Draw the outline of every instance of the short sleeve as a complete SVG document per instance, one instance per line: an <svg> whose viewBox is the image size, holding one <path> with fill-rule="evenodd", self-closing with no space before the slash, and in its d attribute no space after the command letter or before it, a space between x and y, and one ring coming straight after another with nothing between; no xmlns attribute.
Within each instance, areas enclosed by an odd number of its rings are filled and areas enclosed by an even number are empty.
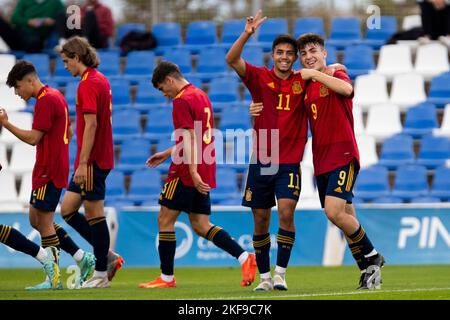
<svg viewBox="0 0 450 320"><path fill-rule="evenodd" d="M186 129L194 129L194 116L192 112L191 108L187 101L178 98L173 101L173 113L174 127L177 129L183 128Z"/></svg>
<svg viewBox="0 0 450 320"><path fill-rule="evenodd" d="M343 70L339 70L335 72L333 76L350 84L353 86L353 84L347 73ZM348 97L346 98L352 99L354 96L354 90L353 90L351 95Z"/></svg>
<svg viewBox="0 0 450 320"><path fill-rule="evenodd" d="M85 113L92 113L96 114L97 112L97 97L95 89L91 87L89 87L89 83L85 81L81 81L78 90L78 102L81 107L82 112Z"/></svg>
<svg viewBox="0 0 450 320"><path fill-rule="evenodd" d="M33 120L32 129L37 130L44 132L49 131L52 125L52 111L54 103L50 97L46 96L38 100L35 106Z"/></svg>

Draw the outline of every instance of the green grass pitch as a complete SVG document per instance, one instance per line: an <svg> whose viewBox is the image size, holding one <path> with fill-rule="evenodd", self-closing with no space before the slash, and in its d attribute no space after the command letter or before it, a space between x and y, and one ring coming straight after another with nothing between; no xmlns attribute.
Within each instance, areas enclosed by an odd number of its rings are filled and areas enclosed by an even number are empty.
<svg viewBox="0 0 450 320"><path fill-rule="evenodd" d="M33 299L80 299L95 300L99 299L118 300L166 299L170 300L183 299L241 300L248 299L252 300L263 299L268 300L275 299L288 300L292 299L321 300L334 300L338 299L349 300L450 300L450 266L446 265L394 266L388 265L382 269L383 281L382 290L368 291L355 291L359 277L359 272L354 266L331 267L289 267L287 277L289 291L255 292L251 291L255 284L250 287L243 288L239 286L241 274L240 268L176 268L177 288L163 289L141 289L137 287L138 283L151 280L159 274L159 268L124 268L118 272L109 289L70 290L66 288L66 280L69 275L62 269L62 275L64 290L32 292L22 290L26 286L39 283L43 278L43 272L39 269L0 269L0 300Z"/></svg>

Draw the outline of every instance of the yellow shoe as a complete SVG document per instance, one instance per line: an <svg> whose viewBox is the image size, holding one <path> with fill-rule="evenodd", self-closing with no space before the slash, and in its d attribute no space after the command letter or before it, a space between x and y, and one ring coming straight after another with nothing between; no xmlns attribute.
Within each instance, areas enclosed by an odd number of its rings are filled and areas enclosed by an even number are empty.
<svg viewBox="0 0 450 320"><path fill-rule="evenodd" d="M139 284L139 288L171 288L171 287L175 288L176 287L175 276L172 281L169 282L165 281L160 276L155 279L155 280L148 282Z"/></svg>

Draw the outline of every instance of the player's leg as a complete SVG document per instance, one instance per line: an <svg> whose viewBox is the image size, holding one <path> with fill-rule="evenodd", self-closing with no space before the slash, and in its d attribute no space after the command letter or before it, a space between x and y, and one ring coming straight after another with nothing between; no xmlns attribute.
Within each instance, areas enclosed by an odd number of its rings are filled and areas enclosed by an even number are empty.
<svg viewBox="0 0 450 320"><path fill-rule="evenodd" d="M351 251L362 273L361 279L365 278L368 265L377 262L380 266L375 267L371 267L371 274L373 269L377 283L374 287L380 287L378 281L381 281L381 277L380 268L384 261L374 248L371 242L356 217L353 206L351 204L353 196L352 192L358 171L353 160L351 163L335 170L327 174L327 185L319 193L325 192L324 205L325 212L329 220L343 231L347 239ZM361 288L365 286L364 282L360 287ZM372 288L371 284L368 285Z"/></svg>
<svg viewBox="0 0 450 320"><path fill-rule="evenodd" d="M257 268L255 255L244 250L236 241L232 239L228 232L219 226L214 225L210 222L211 206L209 194L206 196L199 193L193 187L192 194L193 192L191 210L189 217L190 223L196 234L214 243L218 247L237 259L241 265L242 269L242 275L241 286L249 286L254 281Z"/></svg>
<svg viewBox="0 0 450 320"><path fill-rule="evenodd" d="M59 273L58 266L53 259L53 256L49 250L46 250L28 239L21 233L15 229L9 226L4 225L0 225L0 242L1 242L15 250L22 252L31 256L37 259L43 266L44 271L49 279L53 279ZM51 289L51 282L49 281L48 289Z"/></svg>
<svg viewBox="0 0 450 320"><path fill-rule="evenodd" d="M61 193L61 189L55 187L50 180L48 183L32 191L30 202L30 210L29 208L30 221L34 227L38 230L41 236L41 243L43 247L51 257L56 266L56 268L52 274L42 283L35 286L26 288L29 290L55 289L62 289L60 278L58 265L59 261L60 246L59 239L53 226L54 216L54 212L57 206L59 198Z"/></svg>
<svg viewBox="0 0 450 320"><path fill-rule="evenodd" d="M160 259L160 263L161 275L154 280L149 282L140 283L139 288L163 288L176 287L176 284L174 274L174 263L176 247L175 223L181 211L172 209L162 205L158 217L158 228L159 232L158 237L158 251Z"/></svg>
<svg viewBox="0 0 450 320"><path fill-rule="evenodd" d="M269 231L271 209L275 204L275 191L274 176L260 174L263 164L258 163L249 165L242 205L246 207L251 207L254 221L253 245L255 250L256 260L261 282L254 290L259 291L273 290L272 280L270 270L270 254L271 241Z"/></svg>
<svg viewBox="0 0 450 320"><path fill-rule="evenodd" d="M161 205L158 217L158 229L159 233L158 238L158 250L160 261L161 275L149 282L140 283L139 288L165 288L176 287L176 284L174 274L174 263L176 247L175 224L181 211L186 210L186 204L185 199L190 197L183 192L182 184L180 179L176 177L176 179L166 182L160 194L159 204Z"/></svg>
<svg viewBox="0 0 450 320"><path fill-rule="evenodd" d="M301 191L301 172L299 164L283 164L280 165L275 184L275 192L278 202L279 227L277 237L278 250L277 253L277 260L274 277L273 276L274 289L281 290L287 290L287 286L285 278L286 274L286 270L288 265L291 253L295 240L295 227L294 218L295 210Z"/></svg>

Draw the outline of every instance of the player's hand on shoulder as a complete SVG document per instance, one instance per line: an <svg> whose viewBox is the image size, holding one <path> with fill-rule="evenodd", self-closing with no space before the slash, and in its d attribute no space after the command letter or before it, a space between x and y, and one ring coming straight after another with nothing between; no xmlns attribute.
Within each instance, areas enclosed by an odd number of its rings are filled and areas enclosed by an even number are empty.
<svg viewBox="0 0 450 320"><path fill-rule="evenodd" d="M251 103L249 108L249 112L252 117L256 117L260 115L263 109L263 103L259 102L258 103L252 102Z"/></svg>
<svg viewBox="0 0 450 320"><path fill-rule="evenodd" d="M301 75L303 80L309 80L313 79L313 78L318 71L314 69L308 69L304 68L300 70Z"/></svg>
<svg viewBox="0 0 450 320"><path fill-rule="evenodd" d="M246 32L251 35L254 33L259 26L260 25L266 20L267 20L267 16L263 17L261 17L262 15L262 10L259 10L254 18L252 15L246 18L245 32Z"/></svg>
<svg viewBox="0 0 450 320"><path fill-rule="evenodd" d="M325 75L326 74L330 76L333 76L336 71L343 71L347 72L347 68L343 65L339 63L334 63L336 64L332 64L326 67L325 71Z"/></svg>

